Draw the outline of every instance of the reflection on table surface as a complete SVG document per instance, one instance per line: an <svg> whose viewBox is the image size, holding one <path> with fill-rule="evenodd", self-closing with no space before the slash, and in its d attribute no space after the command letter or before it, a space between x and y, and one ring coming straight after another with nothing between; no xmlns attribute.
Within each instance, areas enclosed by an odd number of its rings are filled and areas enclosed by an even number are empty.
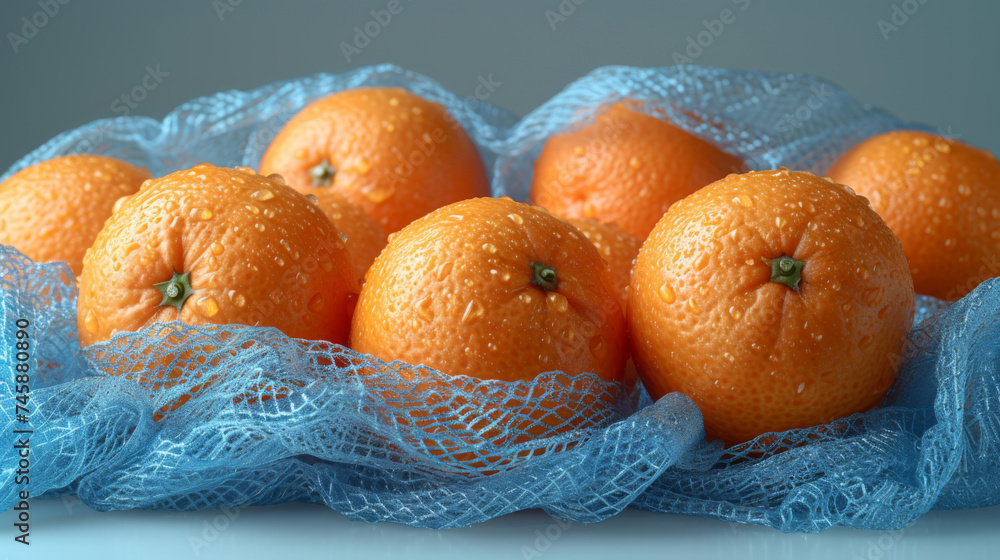
<svg viewBox="0 0 1000 560"><path fill-rule="evenodd" d="M790 558L829 559L994 558L1000 543L1000 507L960 511L932 511L907 528L898 531L874 532L837 528L818 534L783 534L775 530L693 517L628 510L601 523L587 524L558 521L539 510L520 512L471 527L440 531L352 521L320 505L300 504L193 512L124 511L100 512L89 509L75 498L33 501L31 507L31 547L27 548L12 542L13 511L0 515L5 535L0 551L12 558L54 558L63 553L76 560L131 558L288 558L289 553L307 553L319 558L362 556L366 558L549 558L614 558L635 554L655 554L657 558Z"/></svg>

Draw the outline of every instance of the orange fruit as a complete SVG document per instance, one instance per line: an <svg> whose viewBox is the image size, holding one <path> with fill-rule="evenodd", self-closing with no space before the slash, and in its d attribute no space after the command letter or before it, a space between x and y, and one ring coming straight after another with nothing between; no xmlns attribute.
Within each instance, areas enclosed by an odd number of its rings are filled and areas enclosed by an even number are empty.
<svg viewBox="0 0 1000 560"><path fill-rule="evenodd" d="M386 233L393 233L417 218L435 209L463 199L489 195L490 187L485 167L475 145L466 133L441 105L399 88L360 88L339 92L312 103L291 119L279 132L262 158L260 169L263 174L279 173L294 187L308 194L329 188L338 192L373 216Z"/></svg>
<svg viewBox="0 0 1000 560"><path fill-rule="evenodd" d="M463 409L445 398L464 385L459 376L506 381L533 381L541 373L559 370L571 375L588 372L613 385L622 383L627 349L623 314L609 268L592 244L576 228L540 209L506 199L479 198L455 203L426 215L395 234L369 271L352 323L351 348L384 360L431 367L447 376L401 368L402 377L437 396L421 406L433 407L437 426L465 426L444 441L423 439L421 446L431 455L440 455L464 467L487 468L485 475L510 465L511 457L501 456L493 444L460 453L459 439L466 445L514 443L595 425L615 406L615 394L591 378L567 379L572 387L556 391L513 389L497 403L477 388L471 400L477 412L469 413L470 399L462 396ZM421 426L427 413L403 407L396 413L396 423ZM407 403L407 389L374 385L372 389L391 402ZM528 457L539 450L526 450Z"/></svg>
<svg viewBox="0 0 1000 560"><path fill-rule="evenodd" d="M783 170L735 174L712 184L672 206L639 250L629 293L628 319L632 356L645 387L654 399L676 390L692 398L703 413L706 433L732 446L767 432L814 426L877 406L895 378L898 357L913 319L915 293L901 244L865 200L846 187L808 173Z"/></svg>
<svg viewBox="0 0 1000 560"><path fill-rule="evenodd" d="M665 121L629 108L625 103L618 103L597 117L594 122L576 131L555 136L547 141L535 163L530 197L533 204L543 206L558 216L569 218L593 218L606 223L613 223L624 232L640 240L645 238L670 205L708 184L729 174L747 171L743 161Z"/></svg>
<svg viewBox="0 0 1000 560"><path fill-rule="evenodd" d="M615 285L623 303L627 300L627 291L631 278L631 273L633 262L639 251L642 242L625 233L613 224L605 224L592 219L570 219L566 220L579 229L594 245L604 259L609 265Z"/></svg>
<svg viewBox="0 0 1000 560"><path fill-rule="evenodd" d="M274 327L293 338L320 339L342 344L347 342L350 319L350 305L359 287L346 247L335 227L319 208L278 179L259 175L248 168L227 169L205 164L149 181L108 220L85 257L78 304L79 337L83 346L106 340L118 331L136 331L155 322L178 320L190 324L243 324Z"/></svg>
<svg viewBox="0 0 1000 560"><path fill-rule="evenodd" d="M18 171L0 184L0 243L13 246L36 262L62 261L68 263L76 276L81 273L84 255L111 214L114 204L119 198L136 192L144 181L151 178L149 171L117 159L96 155L68 155L47 160Z"/></svg>
<svg viewBox="0 0 1000 560"><path fill-rule="evenodd" d="M455 203L424 216L394 235L369 272L352 324L351 347L381 359L430 366L445 375L397 367L397 371L417 389L435 396L415 402L407 386L386 386L372 376L370 389L400 407L394 412L394 422L420 429L433 418L433 425L423 428L437 435L419 438L419 448L465 472L470 468L488 476L542 451L533 448L504 454L495 447L596 425L615 409L617 396L591 378L541 380L536 390L520 389L495 394L476 389L472 397L460 397L461 407L456 407L455 396L471 391L464 377L528 382L543 372L561 370L573 376L587 371L612 384L623 382L626 345L624 319L610 270L593 245L576 228L540 209L506 199L481 198ZM566 390L545 391L554 382Z"/></svg>
<svg viewBox="0 0 1000 560"><path fill-rule="evenodd" d="M465 375L482 379L530 380L540 373L557 370L572 374L591 372L608 381L621 380L625 359L624 319L609 268L590 242L575 227L539 209L507 199L479 198L452 204L419 219L396 234L376 260L361 291L352 325L351 348L385 360L424 365L452 375Z"/></svg>
<svg viewBox="0 0 1000 560"><path fill-rule="evenodd" d="M959 299L985 280L1000 275L1000 163L993 154L956 140L927 132L909 131L894 131L867 139L843 154L826 172L833 180L848 185L867 198L900 240L909 261L916 292L951 301Z"/></svg>
<svg viewBox="0 0 1000 560"><path fill-rule="evenodd" d="M343 237L352 261L359 283L363 283L366 272L387 243L386 236L376 221L359 207L334 191L327 189L320 192L312 199L330 219Z"/></svg>

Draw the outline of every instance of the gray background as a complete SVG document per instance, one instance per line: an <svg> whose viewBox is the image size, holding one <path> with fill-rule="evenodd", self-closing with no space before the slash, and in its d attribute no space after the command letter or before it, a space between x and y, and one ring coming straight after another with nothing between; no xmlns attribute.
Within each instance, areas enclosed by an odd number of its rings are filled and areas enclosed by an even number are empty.
<svg viewBox="0 0 1000 560"><path fill-rule="evenodd" d="M384 10L389 1L345 2L238 0L174 0L167 2L124 0L5 0L0 3L0 152L0 170L59 132L96 119L119 115L127 107L119 98L141 84L149 66L167 74L129 113L162 118L169 110L188 99L229 89L249 89L272 81L323 72L339 72L387 61L428 75L456 93L472 96L481 76L500 83L488 100L523 116L571 81L602 65L662 66L672 64L674 52L684 54L688 39L705 30L703 20L717 19L723 9L732 9L736 17L693 61L700 64L733 68L814 73L840 84L862 101L883 107L903 118L949 129L962 139L1000 154L1000 115L994 104L1000 84L999 2L983 0L708 0L686 2L547 0L477 2L401 0L402 11L378 29L378 35L348 61L339 44L354 41L355 30L374 20L369 10ZM14 52L8 33L21 34L25 18L48 22ZM885 38L877 21L892 22L893 5L918 9ZM545 11L559 12L560 3L575 9L552 29ZM53 17L36 16L40 2L66 2Z"/></svg>
<svg viewBox="0 0 1000 560"><path fill-rule="evenodd" d="M993 103L1000 85L999 1L907 0L917 11L885 39L878 27L904 0L705 0L698 2L584 2L552 29L544 12L559 9L560 0L473 2L402 1L403 10L348 62L339 47L373 19L368 11L385 9L388 0L349 3L247 0L176 0L164 2L70 0L15 52L8 34L22 32L23 21L41 10L37 0L1 1L0 11L0 170L61 131L122 112L121 96L141 84L149 66L168 74L128 113L160 117L185 100L229 89L249 89L276 80L390 62L428 75L458 94L473 95L481 77L500 83L488 100L524 115L574 79L601 65L663 66L724 9L733 9L737 17L694 59L695 63L733 68L814 73L839 83L861 99L907 118L945 128L969 142L1000 153L1000 116ZM0 515L0 557L21 558L200 558L317 557L522 558L547 530L556 537L539 551L545 559L626 556L666 558L994 558L1000 541L996 528L1000 507L963 512L931 512L901 532L869 532L835 529L816 535L785 535L769 529L694 518L629 511L597 525L562 528L540 511L521 512L465 529L441 532L353 522L322 507L293 504L243 510L201 550L192 545L224 512L94 512L70 499L33 502L32 549L13 548L10 510ZM238 4L220 18L215 7Z"/></svg>

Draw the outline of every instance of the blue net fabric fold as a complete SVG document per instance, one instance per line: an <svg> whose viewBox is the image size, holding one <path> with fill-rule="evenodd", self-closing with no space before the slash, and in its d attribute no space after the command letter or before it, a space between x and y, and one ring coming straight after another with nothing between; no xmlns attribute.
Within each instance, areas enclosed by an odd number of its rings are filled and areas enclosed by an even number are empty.
<svg viewBox="0 0 1000 560"><path fill-rule="evenodd" d="M329 343L289 339L271 328L158 324L81 350L76 342L75 285L68 267L60 263L35 264L11 247L0 246L3 334L0 361L8 371L17 360L9 337L20 319L30 322L32 496L76 495L91 508L184 510L299 501L321 503L352 518L438 528L463 526L522 509L541 508L561 519L599 521L629 506L811 532L838 525L870 529L898 529L932 508L970 508L1000 503L1000 323L1000 279L987 281L955 305L918 297L917 314L898 379L881 408L821 426L765 436L732 450L705 440L699 411L687 397L673 393L652 404L644 393L629 394L592 376L550 372L528 382L507 383L446 376L429 369L382 361ZM460 99L425 77L391 66L376 66L341 75L321 75L269 85L250 92L227 92L185 103L161 122L139 116L108 119L63 133L19 161L7 173L63 153L88 152L121 157L158 175L199 163L255 166L276 131L305 104L337 90L369 85L404 87L444 105L476 142L492 171L493 193L525 200L534 158L548 137L591 121L601 109L623 98L743 157L755 168L784 166L821 172L838 154L866 136L898 128L925 128L860 104L836 86L811 76L729 71L691 66L654 69L611 67L595 70L521 120L491 105ZM26 425L17 418L14 379L0 377L0 509L16 503L13 430Z"/></svg>

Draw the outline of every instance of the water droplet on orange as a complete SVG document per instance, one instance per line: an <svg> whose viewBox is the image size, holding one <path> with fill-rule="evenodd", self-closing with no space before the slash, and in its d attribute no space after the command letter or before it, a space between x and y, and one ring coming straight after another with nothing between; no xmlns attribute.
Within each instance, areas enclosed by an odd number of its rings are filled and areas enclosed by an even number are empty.
<svg viewBox="0 0 1000 560"><path fill-rule="evenodd" d="M224 248L222 244L218 242L213 242L210 247L211 252L215 255L220 255L224 252Z"/></svg>
<svg viewBox="0 0 1000 560"><path fill-rule="evenodd" d="M733 199L733 202L739 205L747 208L752 207L754 203L753 199L749 196L745 194L740 194Z"/></svg>
<svg viewBox="0 0 1000 560"><path fill-rule="evenodd" d="M738 309L734 306L730 306L729 311L730 315L736 320L740 320L742 316L742 311Z"/></svg>
<svg viewBox="0 0 1000 560"><path fill-rule="evenodd" d="M323 309L324 301L322 295L317 293L310 298L307 305L309 311L314 312L318 312Z"/></svg>
<svg viewBox="0 0 1000 560"><path fill-rule="evenodd" d="M591 353L595 358L599 360L603 359L607 352L607 348L603 336L599 335L595 335L589 339L588 346Z"/></svg>
<svg viewBox="0 0 1000 560"><path fill-rule="evenodd" d="M201 313L207 317L211 317L217 314L219 310L219 307L216 301L212 297L206 296L201 298L197 302L197 306Z"/></svg>
<svg viewBox="0 0 1000 560"><path fill-rule="evenodd" d="M113 206L112 213L117 213L124 204L126 202L131 198L131 195L127 196L124 196L117 199Z"/></svg>
<svg viewBox="0 0 1000 560"><path fill-rule="evenodd" d="M272 190L266 189L262 189L256 191L251 194L251 198L255 200L262 201L267 201L273 199L275 195Z"/></svg>
<svg viewBox="0 0 1000 560"><path fill-rule="evenodd" d="M497 250L496 246L490 243L485 243L482 247L483 251L484 251L489 254L494 254L498 251Z"/></svg>
<svg viewBox="0 0 1000 560"><path fill-rule="evenodd" d="M548 302L554 310L561 313L566 312L569 308L569 303L567 298L562 294L555 292L549 292L546 298Z"/></svg>
<svg viewBox="0 0 1000 560"><path fill-rule="evenodd" d="M425 321L430 322L433 318L432 308L433 302L432 298L430 296L426 296L416 302L415 307L418 316Z"/></svg>
<svg viewBox="0 0 1000 560"><path fill-rule="evenodd" d="M673 303L676 299L676 295L674 290L672 286L668 283L664 283L659 287L658 292L660 297L664 302L669 304Z"/></svg>
<svg viewBox="0 0 1000 560"><path fill-rule="evenodd" d="M706 252L707 253L703 253L696 258L693 265L695 271L700 271L704 269L708 264L710 260L710 254Z"/></svg>
<svg viewBox="0 0 1000 560"><path fill-rule="evenodd" d="M519 214L513 213L512 214L508 214L508 218L510 218L515 224L519 225L523 224L523 219Z"/></svg>
<svg viewBox="0 0 1000 560"><path fill-rule="evenodd" d="M466 307L461 320L464 324L484 315L485 310L482 304L476 300L471 300Z"/></svg>
<svg viewBox="0 0 1000 560"><path fill-rule="evenodd" d="M395 192L395 188L390 185L383 185L379 186L377 185L365 190L361 193L370 201L377 204L382 202L393 196Z"/></svg>
<svg viewBox="0 0 1000 560"><path fill-rule="evenodd" d="M446 279L451 273L453 269L453 262L447 261L442 263L435 269L434 274L436 281L440 282Z"/></svg>
<svg viewBox="0 0 1000 560"><path fill-rule="evenodd" d="M524 303L529 304L530 304L533 298L532 298L531 294L524 292L526 293L523 293L519 294L518 299Z"/></svg>
<svg viewBox="0 0 1000 560"><path fill-rule="evenodd" d="M84 325L88 332L95 334L99 331L99 323L96 315L93 311L88 309L87 313L85 314L84 321Z"/></svg>

